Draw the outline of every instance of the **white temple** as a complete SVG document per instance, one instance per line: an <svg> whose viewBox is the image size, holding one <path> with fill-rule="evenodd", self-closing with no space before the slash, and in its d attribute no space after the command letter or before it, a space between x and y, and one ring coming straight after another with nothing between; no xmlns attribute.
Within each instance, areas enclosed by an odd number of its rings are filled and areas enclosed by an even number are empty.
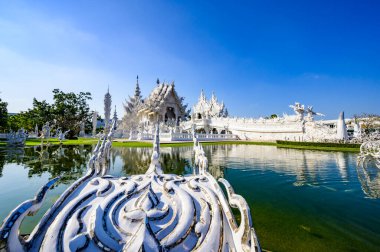
<svg viewBox="0 0 380 252"><path fill-rule="evenodd" d="M198 139L214 141L221 140L236 140L269 141L283 140L294 141L347 141L347 131L346 122L343 117L336 120L316 120L315 117L324 115L314 111L313 106L306 106L297 102L289 107L293 109L294 115L283 114L283 116L272 118L238 118L229 116L227 108L223 102L219 102L215 94L208 100L202 90L197 103L192 108L191 114L183 103L184 98L177 94L174 83L169 84L157 82L156 86L148 97L143 100L140 90L138 76L137 79L135 93L124 105L125 113L119 135L130 140L153 140L154 124L159 121L162 131L162 139L166 141L191 141L193 131L198 134Z"/></svg>
<svg viewBox="0 0 380 252"><path fill-rule="evenodd" d="M121 129L123 137L128 137L129 139L150 140L153 138L154 129L154 125L159 122L163 131L163 132L178 131L178 127L181 122L187 119L188 114L187 105L183 105L184 98L179 96L176 92L174 82L170 84L166 83L160 83L159 79L156 86L147 98L143 99L141 95L138 76L137 77L135 92L134 96L129 98L124 105L125 114L123 120Z"/></svg>

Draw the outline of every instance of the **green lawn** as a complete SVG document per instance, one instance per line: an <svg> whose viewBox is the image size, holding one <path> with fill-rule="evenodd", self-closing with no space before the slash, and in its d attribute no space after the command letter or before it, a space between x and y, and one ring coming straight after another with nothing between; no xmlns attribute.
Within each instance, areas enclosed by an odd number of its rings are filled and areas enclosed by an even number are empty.
<svg viewBox="0 0 380 252"><path fill-rule="evenodd" d="M359 152L360 148L360 145L342 144L329 144L313 143L287 142L283 141L273 142L265 142L243 141L219 141L217 142L202 142L203 145L215 145L236 144L257 145L276 146L282 148L306 149L311 150L338 151L355 152ZM126 141L124 142L113 142L112 146L119 147L151 147L154 145L150 142ZM65 140L61 143L64 145L92 145L97 143L99 141L97 139L87 138L80 138L76 140ZM192 146L194 142L176 142L174 143L161 143L161 146L166 147L173 147ZM26 146L33 146L40 145L41 143L40 139L30 139L26 141ZM53 145L59 145L60 143L58 139L54 138L50 139L49 143ZM5 146L6 142L0 140L0 146Z"/></svg>
<svg viewBox="0 0 380 252"><path fill-rule="evenodd" d="M314 146L309 145L307 146L303 146L289 145L277 144L275 145L279 148L288 148L297 149L316 150L331 151L350 152L360 152L360 148L341 147L332 147Z"/></svg>

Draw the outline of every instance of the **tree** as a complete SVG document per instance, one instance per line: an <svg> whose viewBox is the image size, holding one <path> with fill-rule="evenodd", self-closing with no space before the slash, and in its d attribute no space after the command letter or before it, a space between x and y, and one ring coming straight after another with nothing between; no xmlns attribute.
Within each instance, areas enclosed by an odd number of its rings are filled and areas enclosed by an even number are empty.
<svg viewBox="0 0 380 252"><path fill-rule="evenodd" d="M92 99L91 97L91 93L87 92L80 92L78 95L72 92L68 93L63 92L58 89L54 89L53 94L54 104L52 105L52 109L54 121L56 128L60 127L63 131L70 130L68 134L68 138L76 137L79 133L82 122L85 124L85 128L90 129L92 124L91 121L92 117L90 113L90 109L87 101Z"/></svg>
<svg viewBox="0 0 380 252"><path fill-rule="evenodd" d="M278 115L276 114L272 114L270 117L271 119L278 118Z"/></svg>
<svg viewBox="0 0 380 252"><path fill-rule="evenodd" d="M0 130L3 131L7 128L8 111L7 108L8 103L7 102L3 102L0 97Z"/></svg>
<svg viewBox="0 0 380 252"><path fill-rule="evenodd" d="M57 89L53 89L53 95L54 103L50 104L44 100L40 101L34 98L33 101L33 107L24 112L11 116L8 121L8 128L15 131L21 128L23 128L29 131L34 131L36 124L40 130L45 123L49 122L53 132L60 127L63 131L70 130L67 137L71 138L78 135L82 122L85 122L85 127L88 132L91 128L91 115L89 112L89 106L86 101L91 100L91 94L88 92L80 92L79 94L71 93L65 93Z"/></svg>
<svg viewBox="0 0 380 252"><path fill-rule="evenodd" d="M52 106L44 100L39 102L35 97L33 100L33 106L32 108L15 115L10 116L8 120L8 129L15 131L21 128L23 128L28 131L34 131L36 124L40 130L46 122L52 123L53 121Z"/></svg>

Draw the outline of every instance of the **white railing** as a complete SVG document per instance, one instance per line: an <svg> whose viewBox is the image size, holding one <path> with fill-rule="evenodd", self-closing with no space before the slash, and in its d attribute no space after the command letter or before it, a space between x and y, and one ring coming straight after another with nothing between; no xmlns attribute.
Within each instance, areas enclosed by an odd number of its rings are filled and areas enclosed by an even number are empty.
<svg viewBox="0 0 380 252"><path fill-rule="evenodd" d="M137 141L138 140L152 140L153 138L153 134L149 133L138 133Z"/></svg>
<svg viewBox="0 0 380 252"><path fill-rule="evenodd" d="M192 141L193 139L193 135L189 133L160 133L160 139L163 141ZM196 134L196 135L199 140L206 141L213 141L232 140L236 140L238 136L231 134ZM128 140L152 140L153 138L153 134L147 133L138 133Z"/></svg>
<svg viewBox="0 0 380 252"><path fill-rule="evenodd" d="M196 134L197 138L200 140L236 140L237 138L237 136L232 134Z"/></svg>

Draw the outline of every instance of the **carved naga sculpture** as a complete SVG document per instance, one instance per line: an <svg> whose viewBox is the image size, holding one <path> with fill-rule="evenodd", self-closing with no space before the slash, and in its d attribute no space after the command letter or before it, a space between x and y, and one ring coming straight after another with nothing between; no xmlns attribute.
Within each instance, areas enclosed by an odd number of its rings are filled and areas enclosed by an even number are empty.
<svg viewBox="0 0 380 252"><path fill-rule="evenodd" d="M4 222L0 230L0 248L12 251L261 251L256 234L253 228L249 206L243 197L234 193L233 189L225 179L218 179L226 188L227 199L217 181L208 172L207 158L200 143L194 137L195 169L194 175L184 176L163 173L159 160L160 156L159 129L157 125L155 134L153 152L150 166L145 174L119 177L106 176L112 140L112 130L99 141L88 163L88 170L86 174L71 185L59 198L43 217L28 238L24 240L18 233L19 226L25 216L38 210L47 191L59 178L49 181L40 191L34 199L24 202L11 212ZM240 225L237 225L230 207L238 208L241 215Z"/></svg>

